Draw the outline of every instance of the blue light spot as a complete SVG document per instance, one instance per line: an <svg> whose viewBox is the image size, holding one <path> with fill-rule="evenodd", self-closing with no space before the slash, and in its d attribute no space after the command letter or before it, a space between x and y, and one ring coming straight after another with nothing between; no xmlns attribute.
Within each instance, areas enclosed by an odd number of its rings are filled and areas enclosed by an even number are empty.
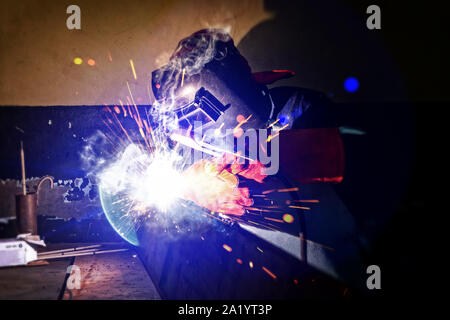
<svg viewBox="0 0 450 320"><path fill-rule="evenodd" d="M280 124L283 125L287 124L289 120L287 116L283 115L281 115L279 119Z"/></svg>
<svg viewBox="0 0 450 320"><path fill-rule="evenodd" d="M346 91L350 92L354 92L358 90L359 86L359 82L357 78L352 77L348 77L350 78L345 79L344 83L344 87Z"/></svg>

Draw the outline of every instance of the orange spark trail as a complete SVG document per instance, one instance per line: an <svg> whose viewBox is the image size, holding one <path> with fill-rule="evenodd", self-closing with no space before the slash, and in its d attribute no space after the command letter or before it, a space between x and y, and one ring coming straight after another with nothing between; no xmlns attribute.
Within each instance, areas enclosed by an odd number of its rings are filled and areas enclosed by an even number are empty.
<svg viewBox="0 0 450 320"><path fill-rule="evenodd" d="M270 135L266 141L267 142L269 142L273 139L279 135L279 132L274 135Z"/></svg>
<svg viewBox="0 0 450 320"><path fill-rule="evenodd" d="M274 231L279 231L276 229L272 228L267 225L259 223L254 222L254 221L249 220L247 221L256 225L265 227L266 228L270 229Z"/></svg>
<svg viewBox="0 0 450 320"><path fill-rule="evenodd" d="M240 122L239 123L233 130L235 130L239 128L249 120L252 116L252 113L250 116Z"/></svg>
<svg viewBox="0 0 450 320"><path fill-rule="evenodd" d="M283 223L285 222L282 220L272 218L264 217L264 219L265 219L276 222Z"/></svg>
<svg viewBox="0 0 450 320"><path fill-rule="evenodd" d="M262 269L270 276L274 279L277 279L277 276L268 269L267 268L263 266Z"/></svg>
<svg viewBox="0 0 450 320"><path fill-rule="evenodd" d="M294 206L288 206L289 208L302 209L306 210L310 210L310 208L308 207Z"/></svg>
<svg viewBox="0 0 450 320"><path fill-rule="evenodd" d="M280 120L278 119L275 121L266 128L267 129L268 129L278 122Z"/></svg>
<svg viewBox="0 0 450 320"><path fill-rule="evenodd" d="M127 82L127 87L130 94L131 99L136 111L138 118L135 118L136 121L139 127L139 130L147 146L149 151L151 151L151 148L149 142L148 142L145 134L144 134L142 129L143 127L141 118L132 94L128 81Z"/></svg>
<svg viewBox="0 0 450 320"><path fill-rule="evenodd" d="M286 126L287 128L289 124L288 124L284 125L284 126L280 128L275 130L275 132L278 132L286 128Z"/></svg>
<svg viewBox="0 0 450 320"><path fill-rule="evenodd" d="M297 191L300 189L297 187L292 188L280 189L276 190L279 192L286 192Z"/></svg>

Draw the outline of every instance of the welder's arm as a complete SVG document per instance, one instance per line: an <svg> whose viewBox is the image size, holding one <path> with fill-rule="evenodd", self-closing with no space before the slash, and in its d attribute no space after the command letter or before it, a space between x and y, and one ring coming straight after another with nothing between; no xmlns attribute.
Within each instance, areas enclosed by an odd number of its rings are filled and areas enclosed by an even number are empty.
<svg viewBox="0 0 450 320"><path fill-rule="evenodd" d="M215 212L234 215L244 215L244 208L253 204L248 188L238 188L239 181L236 175L238 175L261 182L265 177L261 172L263 165L258 162L253 162L246 168L237 161L236 157L232 156L224 156L223 158L215 161L205 160L200 160L187 169L183 174L189 185L182 197L185 199L193 202L200 206Z"/></svg>

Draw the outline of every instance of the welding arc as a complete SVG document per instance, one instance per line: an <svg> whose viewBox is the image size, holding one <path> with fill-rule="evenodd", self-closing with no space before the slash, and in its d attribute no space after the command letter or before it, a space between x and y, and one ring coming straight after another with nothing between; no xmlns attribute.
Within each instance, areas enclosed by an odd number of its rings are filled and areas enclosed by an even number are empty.
<svg viewBox="0 0 450 320"><path fill-rule="evenodd" d="M102 250L85 250L77 251L66 253L65 252L53 254L45 255L38 255L38 259L36 260L44 260L62 258L81 256L92 255L103 254L107 253L122 252L130 250L127 248L121 248L123 249Z"/></svg>

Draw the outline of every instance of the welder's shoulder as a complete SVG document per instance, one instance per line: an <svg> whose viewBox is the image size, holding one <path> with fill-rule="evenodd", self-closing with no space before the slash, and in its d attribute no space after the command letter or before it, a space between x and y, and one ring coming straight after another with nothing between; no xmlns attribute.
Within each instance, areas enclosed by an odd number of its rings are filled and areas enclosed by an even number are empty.
<svg viewBox="0 0 450 320"><path fill-rule="evenodd" d="M276 116L283 108L287 104L289 100L295 97L295 108L301 109L301 116L296 119L293 128L303 128L332 127L336 125L333 120L335 115L335 109L331 100L323 93L319 91L297 87L284 86L270 89L270 94L275 107L273 112Z"/></svg>

